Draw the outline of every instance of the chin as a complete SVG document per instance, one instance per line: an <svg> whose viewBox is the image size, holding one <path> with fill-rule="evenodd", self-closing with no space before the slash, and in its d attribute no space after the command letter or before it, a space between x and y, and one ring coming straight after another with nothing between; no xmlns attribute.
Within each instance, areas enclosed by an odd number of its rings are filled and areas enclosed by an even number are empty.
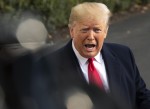
<svg viewBox="0 0 150 109"><path fill-rule="evenodd" d="M91 54L87 54L83 57L90 58L95 57L96 56L95 52L93 55L93 53Z"/></svg>

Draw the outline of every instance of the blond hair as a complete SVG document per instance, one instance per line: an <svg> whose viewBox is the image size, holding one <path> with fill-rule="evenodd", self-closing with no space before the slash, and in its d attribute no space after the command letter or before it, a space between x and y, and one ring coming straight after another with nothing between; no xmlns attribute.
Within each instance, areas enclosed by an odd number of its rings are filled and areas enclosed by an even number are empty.
<svg viewBox="0 0 150 109"><path fill-rule="evenodd" d="M73 24L77 21L84 20L84 18L88 18L92 17L93 18L97 18L99 20L104 20L107 24L109 21L110 16L111 18L111 13L107 6L106 5L102 3L92 2L86 2L79 4L75 6L72 8L69 20L69 22L68 26L71 27L72 27Z"/></svg>

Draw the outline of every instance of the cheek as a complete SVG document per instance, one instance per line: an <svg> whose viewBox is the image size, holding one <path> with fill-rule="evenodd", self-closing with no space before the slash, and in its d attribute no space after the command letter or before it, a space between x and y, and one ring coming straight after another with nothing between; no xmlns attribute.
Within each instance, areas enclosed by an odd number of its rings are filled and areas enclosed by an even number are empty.
<svg viewBox="0 0 150 109"><path fill-rule="evenodd" d="M78 34L79 35L75 36L73 40L76 45L76 48L77 46L79 50L80 49L83 47L84 41L84 37Z"/></svg>
<svg viewBox="0 0 150 109"><path fill-rule="evenodd" d="M106 34L107 33L103 32L99 35L99 39L102 40L104 40L106 38Z"/></svg>
<svg viewBox="0 0 150 109"><path fill-rule="evenodd" d="M81 36L75 36L73 40L78 44L78 47L82 42L82 38L79 37Z"/></svg>
<svg viewBox="0 0 150 109"><path fill-rule="evenodd" d="M74 34L74 39L80 41L82 40L83 36L83 35L77 32L75 33Z"/></svg>
<svg viewBox="0 0 150 109"><path fill-rule="evenodd" d="M104 35L101 35L97 37L97 41L99 46L101 46L104 41L105 38Z"/></svg>
<svg viewBox="0 0 150 109"><path fill-rule="evenodd" d="M77 39L79 38L79 33L75 31L72 31L71 34L72 37L70 38L74 39L72 38Z"/></svg>

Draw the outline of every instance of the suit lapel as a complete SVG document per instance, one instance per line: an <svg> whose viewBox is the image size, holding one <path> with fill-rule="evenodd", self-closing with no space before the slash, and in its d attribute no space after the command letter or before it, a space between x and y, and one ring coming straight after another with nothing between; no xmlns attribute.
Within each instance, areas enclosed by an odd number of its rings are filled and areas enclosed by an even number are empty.
<svg viewBox="0 0 150 109"><path fill-rule="evenodd" d="M105 63L108 79L108 81L110 89L110 93L114 95L112 96L118 96L122 95L124 91L121 91L124 89L121 82L122 80L122 76L123 72L120 61L119 60L115 53L105 44L104 43L102 50L102 55ZM82 83L86 83L86 81L83 75L83 73L79 65L77 58L74 53L72 49L71 42L70 40L69 44L67 44L66 48L68 48L64 50L67 50L63 52L67 53L66 56L68 56L69 59L72 60L72 65L73 67L70 66L73 71L74 71L72 75L74 75L74 77L79 77L78 80L84 82Z"/></svg>
<svg viewBox="0 0 150 109"><path fill-rule="evenodd" d="M117 96L121 94L122 93L121 89L122 83L121 84L122 73L123 71L121 69L120 63L117 57L114 52L109 49L111 48L108 48L106 44L104 44L102 50L102 55L105 63L108 79L110 89L110 93L114 95L115 96ZM65 52L65 53L69 53L67 54L70 60L71 60L71 58L73 63L72 63L74 67L72 68L76 73L72 75L76 76L75 75L79 77L81 81L85 83L86 81L84 77L83 73L79 65L77 58L74 53L72 49L71 42L72 41L70 41L66 48L67 48Z"/></svg>
<svg viewBox="0 0 150 109"><path fill-rule="evenodd" d="M66 45L66 49L64 50L67 50L63 52L68 54L64 55L68 57L65 58L69 58L67 59L72 60L70 61L72 62L67 65L71 67L69 68L73 71L71 72L72 74L73 79L75 77L77 77L78 80L76 80L84 84L87 84L86 80L81 69L77 58L72 48L72 41L68 41L70 42Z"/></svg>
<svg viewBox="0 0 150 109"><path fill-rule="evenodd" d="M118 59L114 53L107 47L108 46L104 44L104 45L102 49L102 55L105 63L107 74L108 80L110 91L110 93L114 96L118 96L122 93L121 90L121 81L122 73L119 60Z"/></svg>

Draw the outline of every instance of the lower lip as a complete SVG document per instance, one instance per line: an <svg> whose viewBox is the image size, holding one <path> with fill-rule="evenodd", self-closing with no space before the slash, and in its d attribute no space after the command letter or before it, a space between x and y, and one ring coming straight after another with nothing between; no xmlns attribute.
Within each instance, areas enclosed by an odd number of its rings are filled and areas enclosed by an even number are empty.
<svg viewBox="0 0 150 109"><path fill-rule="evenodd" d="M90 47L92 48L85 47L86 51L90 52L94 51L95 47Z"/></svg>

